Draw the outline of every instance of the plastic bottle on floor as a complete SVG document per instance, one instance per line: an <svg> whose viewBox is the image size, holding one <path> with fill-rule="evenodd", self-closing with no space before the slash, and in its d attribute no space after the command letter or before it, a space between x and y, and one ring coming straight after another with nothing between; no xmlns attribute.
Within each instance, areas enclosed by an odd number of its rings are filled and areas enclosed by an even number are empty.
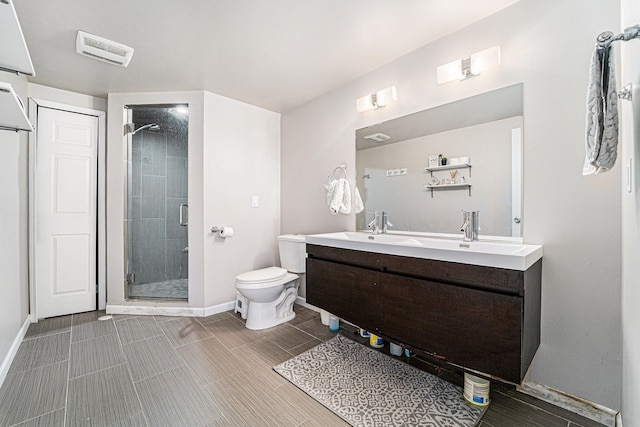
<svg viewBox="0 0 640 427"><path fill-rule="evenodd" d="M370 346L374 348L382 348L384 345L384 340L376 335L372 333L370 333Z"/></svg>
<svg viewBox="0 0 640 427"><path fill-rule="evenodd" d="M338 332L339 330L339 318L335 316L331 315L329 321L329 330L332 332Z"/></svg>

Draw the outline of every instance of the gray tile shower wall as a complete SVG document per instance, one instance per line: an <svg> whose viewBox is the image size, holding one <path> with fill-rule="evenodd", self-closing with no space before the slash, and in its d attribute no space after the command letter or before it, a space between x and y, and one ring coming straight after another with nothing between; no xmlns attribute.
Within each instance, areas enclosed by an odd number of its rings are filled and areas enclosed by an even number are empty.
<svg viewBox="0 0 640 427"><path fill-rule="evenodd" d="M185 133L167 132L167 157L174 157L187 158L188 156L187 141L186 143Z"/></svg>
<svg viewBox="0 0 640 427"><path fill-rule="evenodd" d="M166 177L149 175L142 174L142 205L141 210L142 214L142 218L165 218L165 189Z"/></svg>
<svg viewBox="0 0 640 427"><path fill-rule="evenodd" d="M181 260L182 254L181 239L165 239L165 266L166 280L181 279Z"/></svg>
<svg viewBox="0 0 640 427"><path fill-rule="evenodd" d="M134 245L132 253L133 257L132 263L136 276L136 283L147 283L165 280L164 264L165 262L165 222L164 218L142 218L139 223L141 227L134 227Z"/></svg>
<svg viewBox="0 0 640 427"><path fill-rule="evenodd" d="M187 198L187 159L178 157L167 157L167 197L172 198Z"/></svg>
<svg viewBox="0 0 640 427"><path fill-rule="evenodd" d="M188 163L187 126L179 123L163 108L138 114L134 113L134 122L139 124L152 122L160 124L160 131L141 131L134 135L132 141L132 161L130 171L129 219L130 249L130 272L136 273L135 284L141 284L188 278L188 252L184 251L188 244L188 227L180 225L180 206L188 202Z"/></svg>
<svg viewBox="0 0 640 427"><path fill-rule="evenodd" d="M166 176L167 137L165 132L152 132L142 131L141 154L142 159L141 168L141 172L143 175Z"/></svg>

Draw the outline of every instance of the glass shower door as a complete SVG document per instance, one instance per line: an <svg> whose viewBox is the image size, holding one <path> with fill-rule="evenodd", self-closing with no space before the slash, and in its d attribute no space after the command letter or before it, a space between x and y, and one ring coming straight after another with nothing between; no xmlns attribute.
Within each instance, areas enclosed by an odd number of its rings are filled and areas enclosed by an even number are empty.
<svg viewBox="0 0 640 427"><path fill-rule="evenodd" d="M124 127L127 134L127 176L125 238L125 296L130 299L151 299L188 300L188 122L187 105L137 105L127 107L128 124Z"/></svg>

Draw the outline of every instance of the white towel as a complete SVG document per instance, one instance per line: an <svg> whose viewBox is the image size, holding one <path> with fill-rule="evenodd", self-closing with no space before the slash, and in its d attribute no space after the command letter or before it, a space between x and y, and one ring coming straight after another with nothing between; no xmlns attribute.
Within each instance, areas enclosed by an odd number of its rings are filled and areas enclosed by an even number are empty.
<svg viewBox="0 0 640 427"><path fill-rule="evenodd" d="M359 213L363 211L364 209L364 205L358 188L356 185L355 189L355 193L354 208L355 213Z"/></svg>
<svg viewBox="0 0 640 427"><path fill-rule="evenodd" d="M349 214L351 211L351 192L348 181L344 178L331 180L325 187L327 190L327 203L330 209L331 214L335 215L338 213Z"/></svg>
<svg viewBox="0 0 640 427"><path fill-rule="evenodd" d="M351 214L352 205L351 190L347 179L341 179L343 188L343 192L342 201L340 207L340 213L345 214Z"/></svg>
<svg viewBox="0 0 640 427"><path fill-rule="evenodd" d="M337 180L333 179L328 182L329 183L324 185L324 186L327 191L327 206L331 206L331 204L333 200L334 194L334 190L337 183Z"/></svg>
<svg viewBox="0 0 640 427"><path fill-rule="evenodd" d="M616 85L613 52L612 48L596 48L592 56L587 97L586 138L586 156L583 168L583 175L591 175L609 170L614 166L617 156L618 134L618 118Z"/></svg>

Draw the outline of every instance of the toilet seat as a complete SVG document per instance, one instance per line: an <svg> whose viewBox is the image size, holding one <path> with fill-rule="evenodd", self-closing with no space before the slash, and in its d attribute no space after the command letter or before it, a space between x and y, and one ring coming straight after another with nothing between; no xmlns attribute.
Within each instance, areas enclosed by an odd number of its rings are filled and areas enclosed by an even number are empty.
<svg viewBox="0 0 640 427"><path fill-rule="evenodd" d="M280 281L287 276L287 270L282 268L273 266L244 273L241 274L236 277L236 283L242 285L254 285L267 284Z"/></svg>

